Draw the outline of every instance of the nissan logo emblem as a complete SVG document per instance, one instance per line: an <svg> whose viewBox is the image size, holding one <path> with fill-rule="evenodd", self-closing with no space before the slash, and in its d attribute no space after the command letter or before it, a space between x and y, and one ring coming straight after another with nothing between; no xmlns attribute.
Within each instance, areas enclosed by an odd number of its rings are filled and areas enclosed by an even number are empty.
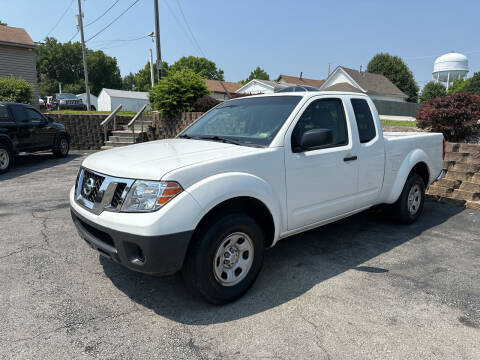
<svg viewBox="0 0 480 360"><path fill-rule="evenodd" d="M95 182L94 178L90 177L85 182L83 188L83 192L85 196L90 196L93 192L95 188Z"/></svg>

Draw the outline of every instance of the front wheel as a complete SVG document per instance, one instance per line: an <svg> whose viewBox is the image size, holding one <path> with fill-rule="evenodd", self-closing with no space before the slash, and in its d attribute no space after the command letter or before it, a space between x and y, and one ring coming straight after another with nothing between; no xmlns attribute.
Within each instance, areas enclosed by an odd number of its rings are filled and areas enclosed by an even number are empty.
<svg viewBox="0 0 480 360"><path fill-rule="evenodd" d="M209 302L215 304L224 304L232 301L242 296L254 283L262 267L264 251L264 234L257 222L247 215L238 213L227 215L204 227L196 233L186 258L182 272L187 287L195 293L200 295Z"/></svg>
<svg viewBox="0 0 480 360"><path fill-rule="evenodd" d="M0 143L0 174L2 174L8 172L12 162L12 154L8 147L4 144Z"/></svg>
<svg viewBox="0 0 480 360"><path fill-rule="evenodd" d="M67 137L62 135L58 138L53 150L54 155L57 157L64 157L68 156L69 150L69 142L67 138Z"/></svg>
<svg viewBox="0 0 480 360"><path fill-rule="evenodd" d="M407 179L402 192L396 203L394 204L395 214L399 222L403 224L410 224L414 222L419 218L423 211L425 196L425 185L421 176L416 173L411 173Z"/></svg>

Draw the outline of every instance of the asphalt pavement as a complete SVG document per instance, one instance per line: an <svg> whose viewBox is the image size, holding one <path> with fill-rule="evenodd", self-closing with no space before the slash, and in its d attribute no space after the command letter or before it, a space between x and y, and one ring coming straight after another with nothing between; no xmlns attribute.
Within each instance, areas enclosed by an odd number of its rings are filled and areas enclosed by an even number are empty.
<svg viewBox="0 0 480 360"><path fill-rule="evenodd" d="M400 227L382 213L369 211L327 226L283 240L275 247L266 252L264 268L252 289L240 300L222 307L212 306L190 295L184 287L180 275L159 278L132 272L100 256L79 238L70 218L68 194L85 153L76 151L65 159L54 159L50 154L24 155L8 174L0 175L0 359L362 359L480 359L480 212L427 201L423 216L416 224Z"/></svg>

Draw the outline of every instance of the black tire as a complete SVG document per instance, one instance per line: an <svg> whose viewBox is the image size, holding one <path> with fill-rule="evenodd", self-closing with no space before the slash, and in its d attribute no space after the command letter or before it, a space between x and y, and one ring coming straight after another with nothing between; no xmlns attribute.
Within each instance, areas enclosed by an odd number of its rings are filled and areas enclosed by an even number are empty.
<svg viewBox="0 0 480 360"><path fill-rule="evenodd" d="M6 144L0 143L0 174L3 174L8 172L13 162L13 158L12 153L10 149Z"/></svg>
<svg viewBox="0 0 480 360"><path fill-rule="evenodd" d="M69 152L69 141L66 135L59 135L57 139L54 146L53 151L54 156L59 157L67 157Z"/></svg>
<svg viewBox="0 0 480 360"><path fill-rule="evenodd" d="M422 215L425 199L425 185L422 177L416 173L411 173L407 179L402 192L398 200L393 206L394 214L396 219L399 223L408 225L416 221ZM412 195L412 197L409 203L409 196Z"/></svg>
<svg viewBox="0 0 480 360"><path fill-rule="evenodd" d="M240 213L233 213L225 216L199 229L194 236L183 266L182 273L186 286L194 293L201 296L210 303L218 305L227 303L235 300L242 296L254 283L263 265L264 249L264 234L257 222L247 215ZM248 250L238 251L237 260L245 259L252 262L248 270L243 273L240 270L239 282L228 285L221 284L218 279L218 267L220 263L218 253L223 252L227 245L222 247L223 243L229 238L239 236L238 234L247 234L245 241L252 245L253 253L248 254ZM254 256L252 260L247 259L249 255ZM239 268L233 268L232 274ZM247 252L247 258L243 257ZM235 240L231 243L234 245Z"/></svg>

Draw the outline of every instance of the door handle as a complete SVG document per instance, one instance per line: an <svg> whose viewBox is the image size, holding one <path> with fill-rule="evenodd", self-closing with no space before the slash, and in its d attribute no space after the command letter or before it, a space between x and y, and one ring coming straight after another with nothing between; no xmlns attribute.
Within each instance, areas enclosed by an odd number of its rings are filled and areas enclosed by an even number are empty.
<svg viewBox="0 0 480 360"><path fill-rule="evenodd" d="M354 161L358 159L358 157L356 156L348 156L350 157L346 157L343 159L345 162Z"/></svg>

